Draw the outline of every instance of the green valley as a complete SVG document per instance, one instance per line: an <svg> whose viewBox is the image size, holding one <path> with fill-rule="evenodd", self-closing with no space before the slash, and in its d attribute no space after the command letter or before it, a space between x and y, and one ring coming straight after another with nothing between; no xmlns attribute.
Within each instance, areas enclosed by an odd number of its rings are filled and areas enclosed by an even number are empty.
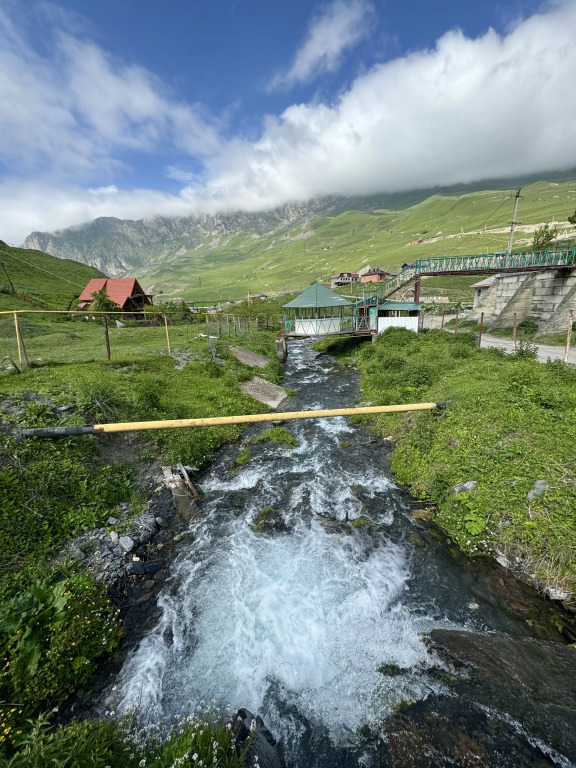
<svg viewBox="0 0 576 768"><path fill-rule="evenodd" d="M496 182L488 189L461 187L438 191L342 200L321 200L290 206L271 212L166 220L121 221L117 219L100 219L80 227L51 234L33 233L25 242L56 255L88 262L115 276L136 275L158 299L179 297L208 304L252 294L299 291L315 280L326 282L335 271L354 271L368 264L395 271L404 263L423 257L473 254L506 250L514 204L514 191ZM576 180L534 182L522 188L514 249L530 249L535 228L545 223L557 223L560 238L575 235L576 228L566 220L576 209ZM424 294L443 292L443 281L423 285ZM465 294L469 295L470 278L465 278Z"/></svg>

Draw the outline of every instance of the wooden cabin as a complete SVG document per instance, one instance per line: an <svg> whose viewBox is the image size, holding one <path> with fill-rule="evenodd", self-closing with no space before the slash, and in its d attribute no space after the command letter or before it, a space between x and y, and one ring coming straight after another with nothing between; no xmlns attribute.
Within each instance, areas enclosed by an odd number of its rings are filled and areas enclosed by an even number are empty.
<svg viewBox="0 0 576 768"><path fill-rule="evenodd" d="M108 297L121 309L127 312L140 312L148 306L153 306L152 295L145 293L136 278L94 278L89 281L78 299L78 309L89 309L93 301L93 293L99 293L104 287Z"/></svg>

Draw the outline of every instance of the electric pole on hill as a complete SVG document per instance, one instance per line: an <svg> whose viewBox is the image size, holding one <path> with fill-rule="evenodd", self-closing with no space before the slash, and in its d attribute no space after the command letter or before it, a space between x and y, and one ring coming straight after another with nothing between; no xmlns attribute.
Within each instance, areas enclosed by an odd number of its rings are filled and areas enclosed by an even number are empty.
<svg viewBox="0 0 576 768"><path fill-rule="evenodd" d="M515 227L517 223L516 218L521 189L521 186L515 194L515 203L514 208L513 219L511 223L511 227L509 240L508 244L507 253L510 253L512 248Z"/></svg>

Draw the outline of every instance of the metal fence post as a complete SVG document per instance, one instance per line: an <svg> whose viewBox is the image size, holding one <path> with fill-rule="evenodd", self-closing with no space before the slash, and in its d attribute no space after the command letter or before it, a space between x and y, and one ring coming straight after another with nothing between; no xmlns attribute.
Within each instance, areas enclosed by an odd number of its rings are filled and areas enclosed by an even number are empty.
<svg viewBox="0 0 576 768"><path fill-rule="evenodd" d="M478 339L478 347L481 347L481 343L483 327L483 320L484 314L482 311L480 321L480 325Z"/></svg>

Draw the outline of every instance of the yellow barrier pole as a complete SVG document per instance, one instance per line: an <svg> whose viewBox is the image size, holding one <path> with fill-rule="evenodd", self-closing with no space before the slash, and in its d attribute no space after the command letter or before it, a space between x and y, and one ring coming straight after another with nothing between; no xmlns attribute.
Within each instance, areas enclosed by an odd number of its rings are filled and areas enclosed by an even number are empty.
<svg viewBox="0 0 576 768"><path fill-rule="evenodd" d="M416 404L381 406L372 406L353 408L318 410L233 416L199 418L141 422L133 422L110 424L94 424L94 433L106 433L157 429L199 427L278 421L370 414L376 414L423 410L429 410L441 407L439 403L420 403Z"/></svg>
<svg viewBox="0 0 576 768"><path fill-rule="evenodd" d="M53 437L69 435L95 434L147 430L214 426L235 424L269 422L356 415L391 413L440 409L446 406L446 402L423 403L380 406L371 406L352 408L276 413L200 418L102 424L79 426L26 429L18 429L14 431L17 435L29 437Z"/></svg>

